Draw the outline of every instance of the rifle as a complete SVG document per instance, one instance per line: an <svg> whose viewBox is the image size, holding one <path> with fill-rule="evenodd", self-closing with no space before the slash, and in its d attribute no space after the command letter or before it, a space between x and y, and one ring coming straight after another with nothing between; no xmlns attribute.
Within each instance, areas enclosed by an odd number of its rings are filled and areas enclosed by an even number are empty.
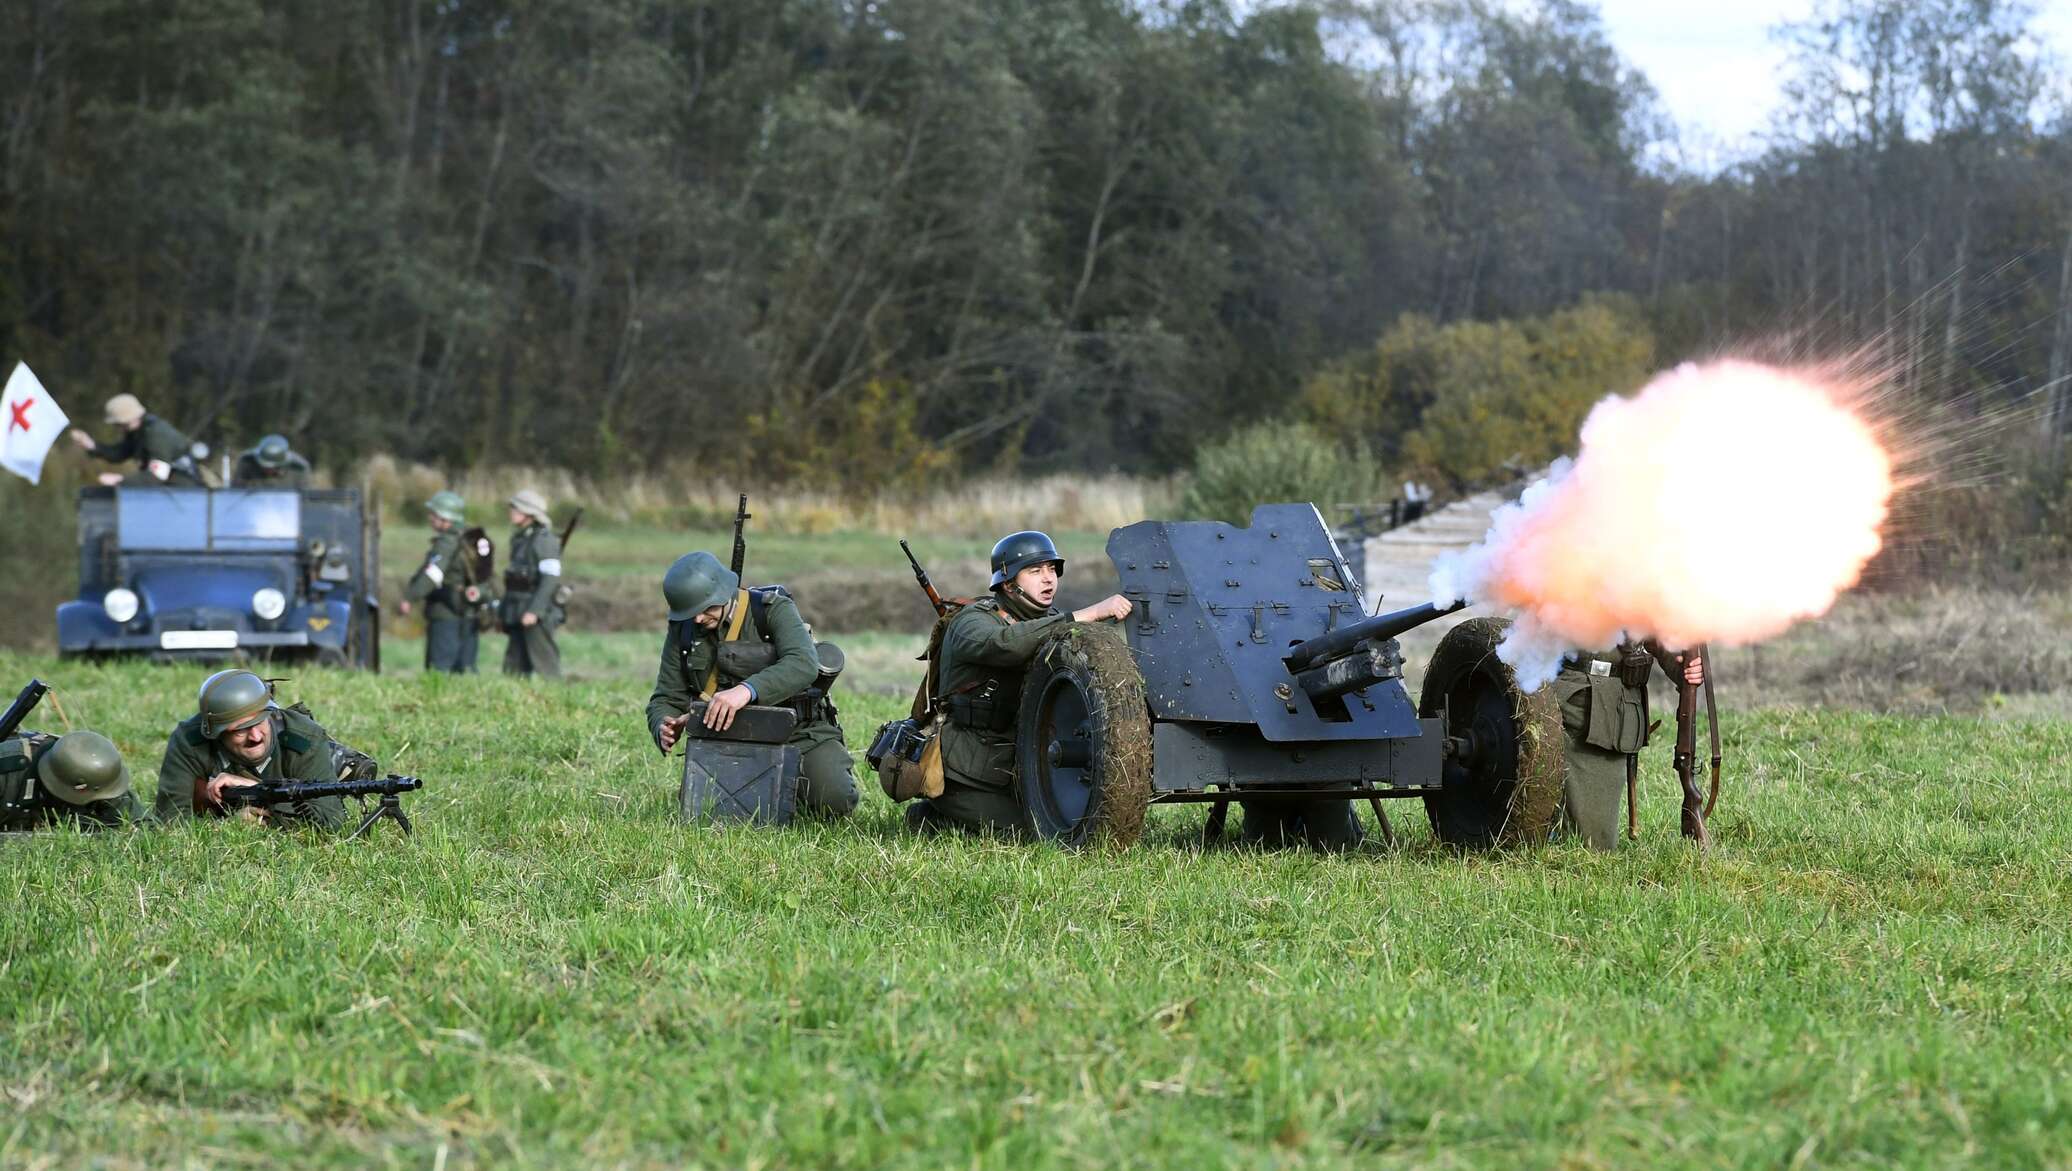
<svg viewBox="0 0 2072 1171"><path fill-rule="evenodd" d="M578 506L559 536L560 541L565 551L568 543L582 520L585 510L582 506Z"/></svg>
<svg viewBox="0 0 2072 1171"><path fill-rule="evenodd" d="M0 718L0 741L13 735L50 688L39 679L33 679L21 690Z"/></svg>
<svg viewBox="0 0 2072 1171"><path fill-rule="evenodd" d="M927 573L912 552L907 540L901 539L899 544L911 566L918 582L939 617L948 613L950 607L933 585Z"/></svg>
<svg viewBox="0 0 2072 1171"><path fill-rule="evenodd" d="M733 541L730 568L738 580L743 571L746 551L744 535L746 522L752 517L747 508L747 494L743 493L739 497L733 531Z"/></svg>
<svg viewBox="0 0 2072 1171"><path fill-rule="evenodd" d="M307 782L301 781L261 781L251 785L225 788L222 794L226 806L265 806L306 801L329 797L379 797L379 803L344 840L356 839L382 817L394 820L406 836L412 832L412 827L400 804L399 794L422 789L423 783L420 778L391 775L376 779Z"/></svg>
<svg viewBox="0 0 2072 1171"><path fill-rule="evenodd" d="M1699 644L1677 656L1678 672L1676 679L1678 698L1674 767L1682 793L1681 830L1684 837L1694 839L1702 849L1710 846L1710 835L1705 823L1706 801L1696 782L1696 713L1698 686L1690 683L1681 672L1692 653L1709 660L1705 645ZM1710 663L1705 668L1709 677Z"/></svg>

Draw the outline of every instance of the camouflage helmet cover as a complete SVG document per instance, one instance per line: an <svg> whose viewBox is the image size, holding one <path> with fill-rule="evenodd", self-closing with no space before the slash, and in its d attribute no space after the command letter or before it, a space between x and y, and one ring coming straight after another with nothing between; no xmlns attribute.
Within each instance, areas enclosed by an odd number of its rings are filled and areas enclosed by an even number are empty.
<svg viewBox="0 0 2072 1171"><path fill-rule="evenodd" d="M443 490L433 494L425 503L426 510L432 514L457 524L463 522L465 515L465 502L459 494L450 490Z"/></svg>
<svg viewBox="0 0 2072 1171"><path fill-rule="evenodd" d="M37 774L43 785L53 796L69 804L81 805L118 796L130 790L130 774L115 745L104 735L91 731L77 731L65 735L44 752L37 765Z"/></svg>
<svg viewBox="0 0 2072 1171"><path fill-rule="evenodd" d="M198 709L203 737L213 739L225 733L242 730L260 722L274 705L271 687L252 671L238 669L230 669L213 673L201 685L198 695Z"/></svg>
<svg viewBox="0 0 2072 1171"><path fill-rule="evenodd" d="M542 524L551 523L547 501L538 491L529 488L516 491L507 502L510 508L531 517Z"/></svg>
<svg viewBox="0 0 2072 1171"><path fill-rule="evenodd" d="M276 433L267 435L261 438L254 450L255 459L261 466L273 469L284 467L288 462L291 449L289 442L285 437Z"/></svg>
<svg viewBox="0 0 2072 1171"><path fill-rule="evenodd" d="M1048 535L1039 531L1029 530L1009 534L994 545L990 558L992 576L989 588L998 589L1008 583L1021 571L1033 565L1049 562L1055 564L1060 575L1064 572L1065 562Z"/></svg>
<svg viewBox="0 0 2072 1171"><path fill-rule="evenodd" d="M697 551L680 556L666 571L663 581L663 590L671 621L687 621L709 607L726 603L739 588L739 577L709 552Z"/></svg>

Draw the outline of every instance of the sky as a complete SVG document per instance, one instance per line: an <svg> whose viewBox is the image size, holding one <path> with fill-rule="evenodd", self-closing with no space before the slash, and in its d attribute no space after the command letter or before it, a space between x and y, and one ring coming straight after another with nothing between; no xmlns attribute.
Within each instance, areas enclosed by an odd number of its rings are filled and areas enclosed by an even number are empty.
<svg viewBox="0 0 2072 1171"><path fill-rule="evenodd" d="M1690 164L1707 171L1753 152L1757 135L1766 128L1780 100L1781 69L1788 56L1783 46L1771 40L1770 29L1785 21L1803 19L1812 6L1804 0L1597 0L1606 31L1621 55L1644 72L1659 92L1664 109L1682 129ZM2059 58L2072 61L2072 0L2037 0L2036 28Z"/></svg>

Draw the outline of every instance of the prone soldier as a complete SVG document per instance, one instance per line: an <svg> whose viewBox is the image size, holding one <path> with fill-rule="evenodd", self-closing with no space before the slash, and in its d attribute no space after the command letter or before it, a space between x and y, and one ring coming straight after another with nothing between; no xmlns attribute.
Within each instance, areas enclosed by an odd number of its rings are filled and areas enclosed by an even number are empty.
<svg viewBox="0 0 2072 1171"><path fill-rule="evenodd" d="M90 457L113 463L136 461L139 472L153 480L177 486L204 486L195 463L193 442L170 423L147 411L134 395L120 393L105 403L105 422L121 429L119 441L111 445L98 444L88 432L75 428L69 432L74 442ZM121 473L107 472L97 478L102 485L112 486L124 482Z"/></svg>
<svg viewBox="0 0 2072 1171"><path fill-rule="evenodd" d="M1123 619L1131 612L1131 603L1118 593L1070 614L1060 612L1052 605L1066 564L1049 537L1040 531L1021 531L1002 538L990 551L991 595L967 605L950 618L942 634L933 693L948 715L940 734L944 791L938 797L914 799L905 810L908 826L927 833L949 827L1010 835L1024 833L1027 821L1015 788L1015 730L1023 673L1043 642L1069 624Z"/></svg>
<svg viewBox="0 0 2072 1171"><path fill-rule="evenodd" d="M231 669L211 674L199 688L197 711L171 731L160 770L154 811L161 822L193 816L226 817L233 802L226 792L265 781L330 781L373 778L379 771L372 757L335 741L301 703L283 709L275 700L270 685L249 670ZM244 818L283 827L308 826L331 830L342 828L348 816L341 798L332 796L242 809Z"/></svg>
<svg viewBox="0 0 2072 1171"><path fill-rule="evenodd" d="M1701 656L1671 654L1652 642L1625 642L1606 652L1579 652L1566 659L1551 686L1563 714L1565 783L1562 821L1565 828L1594 849L1608 850L1617 847L1622 799L1639 751L1648 744L1651 728L1647 682L1657 665L1669 679L1697 686L1704 682L1704 668Z"/></svg>
<svg viewBox="0 0 2072 1171"><path fill-rule="evenodd" d="M474 614L483 597L481 587L473 580L474 558L463 548L460 527L465 517L465 502L455 491L443 490L432 495L425 504L429 524L433 532L426 558L406 585L404 597L398 603L399 612L408 616L416 605L423 605L426 630L425 670L455 673L474 673L480 637Z"/></svg>
<svg viewBox="0 0 2072 1171"><path fill-rule="evenodd" d="M278 434L267 434L253 447L240 455L233 473L232 486L242 488L289 488L299 490L307 487L312 470L308 460L293 450L285 437Z"/></svg>
<svg viewBox="0 0 2072 1171"><path fill-rule="evenodd" d="M13 832L66 824L85 829L112 827L142 820L145 810L131 790L131 776L115 745L99 732L80 730L59 736L29 731L0 740L0 831Z"/></svg>
<svg viewBox="0 0 2072 1171"><path fill-rule="evenodd" d="M738 712L749 704L793 707L799 718L788 743L800 750L799 808L824 815L845 816L856 807L858 795L851 758L826 688L831 680L795 602L780 586L742 587L739 577L709 552L697 551L678 558L664 575L663 592L669 607L669 627L662 646L656 683L646 711L652 738L666 754L685 733L694 699L708 700L702 723L717 732L729 728Z"/></svg>
<svg viewBox="0 0 2072 1171"><path fill-rule="evenodd" d="M527 488L514 494L507 503L513 529L504 578L504 595L499 605L499 621L509 637L502 670L507 674L560 677L560 659L555 633L566 615L558 594L562 572L562 542L551 526L547 503L539 492Z"/></svg>

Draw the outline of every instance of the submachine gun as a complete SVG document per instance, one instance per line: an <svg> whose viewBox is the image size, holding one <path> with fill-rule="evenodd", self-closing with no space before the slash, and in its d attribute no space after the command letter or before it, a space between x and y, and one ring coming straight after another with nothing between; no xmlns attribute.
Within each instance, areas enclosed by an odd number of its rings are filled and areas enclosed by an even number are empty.
<svg viewBox="0 0 2072 1171"><path fill-rule="evenodd" d="M407 837L412 831L412 826L401 805L400 794L423 788L423 780L414 777L392 775L373 779L307 782L299 781L261 781L253 785L227 788L222 792L226 806L267 806L333 797L355 797L364 802L367 797L378 797L376 805L365 813L363 820L344 840L350 841L363 835L380 819L393 820Z"/></svg>

